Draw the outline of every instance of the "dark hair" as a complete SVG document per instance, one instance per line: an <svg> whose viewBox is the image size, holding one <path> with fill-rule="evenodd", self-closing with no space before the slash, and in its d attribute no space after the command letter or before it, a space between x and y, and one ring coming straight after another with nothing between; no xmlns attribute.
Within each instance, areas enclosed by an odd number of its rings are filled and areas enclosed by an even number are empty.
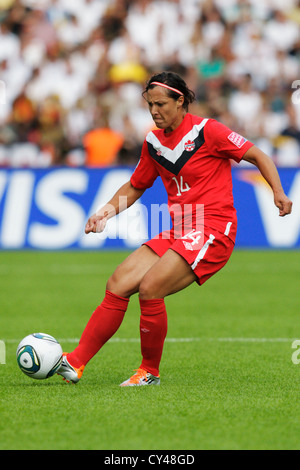
<svg viewBox="0 0 300 470"><path fill-rule="evenodd" d="M189 106L195 99L195 93L191 90L190 90L185 82L177 73L171 72L161 72L163 73L158 73L152 76L148 82L146 86L145 91L143 93L143 97L147 93L149 89L151 89L156 86L151 83L156 82L162 83L180 91L184 97L184 101L183 108L187 111ZM181 95L172 90L166 89L169 97L173 98L174 100L178 100Z"/></svg>

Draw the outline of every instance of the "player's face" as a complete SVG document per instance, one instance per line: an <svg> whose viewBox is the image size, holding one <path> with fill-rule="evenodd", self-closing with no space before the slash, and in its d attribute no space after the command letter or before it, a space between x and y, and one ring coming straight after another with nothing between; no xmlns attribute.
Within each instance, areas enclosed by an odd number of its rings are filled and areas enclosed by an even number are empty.
<svg viewBox="0 0 300 470"><path fill-rule="evenodd" d="M168 96L168 91L164 88L159 86L155 86L154 88L148 91L146 97L149 107L150 112L154 121L156 125L159 129L165 129L166 132L170 132L176 129L181 123L186 113L183 107L184 100L184 96L180 96L177 101Z"/></svg>

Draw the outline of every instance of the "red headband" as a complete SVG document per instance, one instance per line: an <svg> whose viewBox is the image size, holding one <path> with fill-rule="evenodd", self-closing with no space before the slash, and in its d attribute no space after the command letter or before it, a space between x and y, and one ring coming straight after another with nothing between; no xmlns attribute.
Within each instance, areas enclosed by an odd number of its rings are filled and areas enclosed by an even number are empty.
<svg viewBox="0 0 300 470"><path fill-rule="evenodd" d="M169 86L163 83L157 82L153 82L148 86L155 85L160 86L168 89L177 93L178 93L178 94L183 96L183 93L177 89Z"/></svg>

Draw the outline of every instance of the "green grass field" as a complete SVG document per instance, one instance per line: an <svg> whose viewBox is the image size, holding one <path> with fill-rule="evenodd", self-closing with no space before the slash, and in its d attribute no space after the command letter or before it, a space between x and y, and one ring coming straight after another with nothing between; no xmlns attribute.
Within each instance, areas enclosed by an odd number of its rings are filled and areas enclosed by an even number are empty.
<svg viewBox="0 0 300 470"><path fill-rule="evenodd" d="M16 365L15 353L18 342L29 333L38 332L48 333L60 340L64 350L71 350L95 307L101 302L107 277L125 257L126 252L75 252L53 253L31 252L0 252L1 301L0 336L6 347L6 364L0 365L0 449L70 449L145 450L256 449L300 449L300 366L292 363L292 341L300 338L299 310L300 251L236 251L227 266L201 288L194 286L165 300L169 317L169 330L161 367L161 387L120 388L119 383L126 379L140 362L138 297L133 297L123 324L115 336L89 364L80 383L76 386L67 384L59 376L43 381L35 381L22 374Z"/></svg>

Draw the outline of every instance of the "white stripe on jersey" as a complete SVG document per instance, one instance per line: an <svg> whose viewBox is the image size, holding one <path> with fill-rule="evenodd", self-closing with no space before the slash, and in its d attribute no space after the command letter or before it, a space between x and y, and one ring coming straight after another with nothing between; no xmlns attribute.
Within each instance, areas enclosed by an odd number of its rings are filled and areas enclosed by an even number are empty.
<svg viewBox="0 0 300 470"><path fill-rule="evenodd" d="M229 235L232 224L232 222L228 222L227 226L226 227L226 231L225 229L224 235L227 236Z"/></svg>
<svg viewBox="0 0 300 470"><path fill-rule="evenodd" d="M208 120L209 119L205 119L199 124L194 126L183 138L176 147L172 151L170 148L163 146L159 140L153 132L149 132L145 140L152 145L156 150L160 152L162 156L170 162L175 164L182 155L185 149L185 143L190 140L193 141L198 137L200 131L204 127Z"/></svg>
<svg viewBox="0 0 300 470"><path fill-rule="evenodd" d="M191 265L192 270L195 270L200 261L203 259L210 245L213 244L215 237L214 235L210 234L210 238L207 241L203 246L199 253L192 266Z"/></svg>

